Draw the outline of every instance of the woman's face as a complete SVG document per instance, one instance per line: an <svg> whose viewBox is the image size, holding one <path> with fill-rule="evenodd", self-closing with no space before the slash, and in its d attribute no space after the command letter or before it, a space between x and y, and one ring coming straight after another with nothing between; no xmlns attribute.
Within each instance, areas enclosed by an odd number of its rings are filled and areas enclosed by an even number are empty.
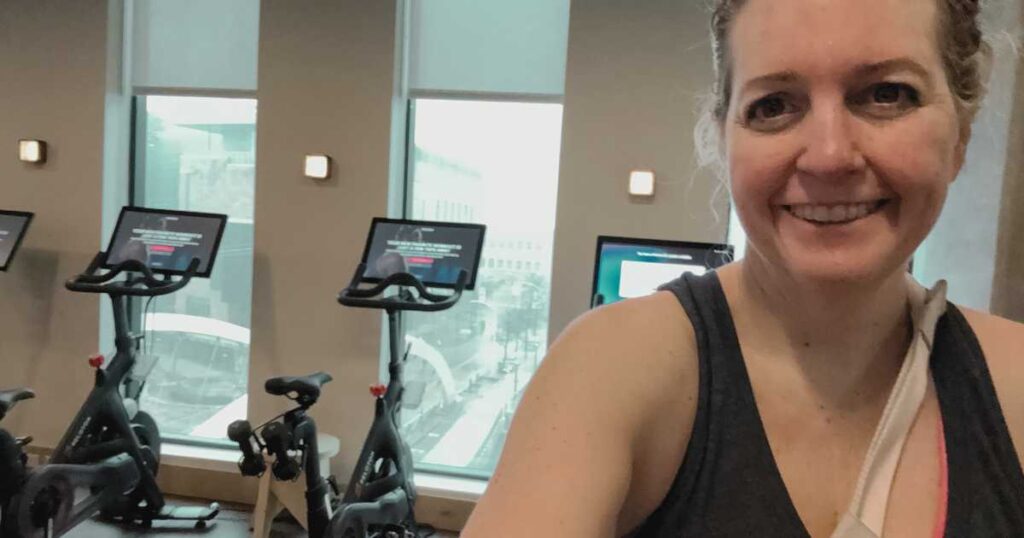
<svg viewBox="0 0 1024 538"><path fill-rule="evenodd" d="M733 96L723 128L734 203L753 249L770 264L801 280L837 281L882 278L901 269L937 219L949 186L962 164L966 136L961 136L957 111L944 74L937 43L937 8L935 0L749 0L734 19L730 38L733 66Z"/></svg>

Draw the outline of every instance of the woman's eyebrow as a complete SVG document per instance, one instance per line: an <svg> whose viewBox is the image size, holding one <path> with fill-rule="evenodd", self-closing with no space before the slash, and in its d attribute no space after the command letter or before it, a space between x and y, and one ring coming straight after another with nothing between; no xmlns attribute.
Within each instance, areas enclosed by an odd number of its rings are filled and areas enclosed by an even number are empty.
<svg viewBox="0 0 1024 538"><path fill-rule="evenodd" d="M858 64L851 72L851 79L858 79L874 77L900 71L908 71L918 76L931 86L933 78L928 70L918 62L908 57L898 57L876 62ZM796 72L789 70L758 76L748 80L741 86L740 95L761 86L773 87L782 84L797 82L804 78Z"/></svg>
<svg viewBox="0 0 1024 538"><path fill-rule="evenodd" d="M791 83L802 79L795 71L788 70L755 77L746 81L743 85L740 92L741 95L759 86L775 86L781 84Z"/></svg>
<svg viewBox="0 0 1024 538"><path fill-rule="evenodd" d="M864 78L883 75L895 72L904 71L908 71L918 76L930 85L932 82L932 77L929 71L918 62L908 57L899 57L878 62L862 64L855 67L852 74L856 78Z"/></svg>

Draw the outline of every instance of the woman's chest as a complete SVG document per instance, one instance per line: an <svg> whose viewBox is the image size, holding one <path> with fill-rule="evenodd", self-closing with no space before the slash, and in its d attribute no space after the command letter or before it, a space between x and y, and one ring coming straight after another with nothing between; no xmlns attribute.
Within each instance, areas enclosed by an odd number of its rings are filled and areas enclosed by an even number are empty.
<svg viewBox="0 0 1024 538"><path fill-rule="evenodd" d="M790 504L809 534L814 538L830 536L851 505L877 424L881 417L881 410L854 414L846 414L811 404L802 412L794 412L793 404L774 405L768 400L760 408L765 437L783 489L788 497L778 501ZM901 449L895 447L897 461L888 500L869 496L864 503L884 503L884 536L933 537L945 511L946 499L944 481L946 463L937 400L931 387Z"/></svg>
<svg viewBox="0 0 1024 538"><path fill-rule="evenodd" d="M749 370L756 411L768 454L766 460L775 472L767 472L768 482L777 481L780 503L788 503L808 533L815 538L831 536L848 510L858 513L851 505L861 477L870 446L882 419L892 387L880 385L858 389L836 386L829 390L804 382L801 374L788 375L777 366L770 372L761 370L756 361L749 361ZM862 499L862 505L872 506L871 511L884 514L884 529L887 536L932 537L945 501L942 484L945 466L939 407L934 385L929 383L920 410L909 413L905 442L893 441L874 447L872 473L883 477L879 484L889 484L888 474L880 471L886 458L892 458L894 469L888 498L876 490Z"/></svg>

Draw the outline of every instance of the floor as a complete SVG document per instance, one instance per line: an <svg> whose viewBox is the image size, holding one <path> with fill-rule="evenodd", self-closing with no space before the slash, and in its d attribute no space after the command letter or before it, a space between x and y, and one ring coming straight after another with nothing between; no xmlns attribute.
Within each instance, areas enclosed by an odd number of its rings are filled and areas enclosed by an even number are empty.
<svg viewBox="0 0 1024 538"><path fill-rule="evenodd" d="M246 538L250 537L249 522L250 514L246 511L236 508L222 509L214 524L205 529L194 529L189 523L155 522L152 528L146 529L123 525L118 525L89 520L63 536L73 538L131 538L147 536L164 536L168 537L189 536L211 538ZM294 522L285 519L276 522L271 533L271 538L298 538L307 536L304 530ZM440 531L430 538L456 538L458 534Z"/></svg>

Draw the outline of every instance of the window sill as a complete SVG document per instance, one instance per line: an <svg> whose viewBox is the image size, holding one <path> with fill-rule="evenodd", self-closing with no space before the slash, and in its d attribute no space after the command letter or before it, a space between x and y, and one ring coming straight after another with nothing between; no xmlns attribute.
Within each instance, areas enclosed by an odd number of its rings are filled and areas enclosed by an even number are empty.
<svg viewBox="0 0 1024 538"><path fill-rule="evenodd" d="M162 447L161 461L163 465L221 472L238 472L237 464L241 456L240 450L200 447L170 443L165 443ZM415 479L418 495L475 503L482 495L486 488L487 482L480 480L426 473L416 473Z"/></svg>
<svg viewBox="0 0 1024 538"><path fill-rule="evenodd" d="M487 482L481 480L426 473L416 473L415 478L417 495L476 503L486 490Z"/></svg>
<svg viewBox="0 0 1024 538"><path fill-rule="evenodd" d="M164 443L161 448L161 465L168 465L172 466L221 472L238 472L237 464L242 455L240 450L201 447L171 443Z"/></svg>

